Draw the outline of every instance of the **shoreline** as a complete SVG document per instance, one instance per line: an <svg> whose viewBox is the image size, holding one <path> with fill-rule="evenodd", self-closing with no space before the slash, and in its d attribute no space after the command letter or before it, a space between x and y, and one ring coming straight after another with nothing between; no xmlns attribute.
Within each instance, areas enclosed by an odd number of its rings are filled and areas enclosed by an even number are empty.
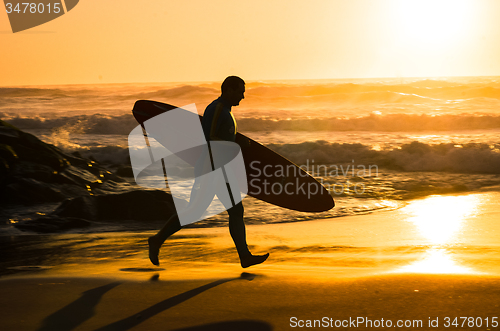
<svg viewBox="0 0 500 331"><path fill-rule="evenodd" d="M278 268L300 266L305 270L319 269L346 270L343 274L365 275L401 270L414 271L420 268L423 273L446 273L448 267L451 273L500 275L500 252L500 224L496 221L500 215L500 207L496 203L500 197L500 192L483 192L464 195L433 196L412 201L402 208L365 214L310 221L255 225L247 225L247 241L252 252L256 254L271 252L270 260L257 268L269 269L271 265ZM113 266L117 270L124 268L152 268L147 255L147 238L156 231L148 231L28 235L1 237L4 254L3 262L0 266L0 275L14 274L19 266L50 266L49 273L70 269L68 265L80 269L84 264L95 273L103 266L104 276ZM160 252L160 267L168 269L196 269L198 263L216 266L223 269L231 269L233 265L240 269L236 252L227 226L210 228L184 228L167 241Z"/></svg>
<svg viewBox="0 0 500 331"><path fill-rule="evenodd" d="M247 233L251 251L257 254L269 251L272 256L263 264L242 270L227 228L186 228L168 240L160 252L160 267L155 267L148 261L146 241L151 232L68 234L10 238L10 247L15 259L2 265L3 274L0 278L0 329L5 330L248 330L278 330L311 329L308 324L332 322L328 326L320 325L316 328L336 328L335 323L363 318L374 323L406 321L421 321L422 325L413 326L405 329L422 329L449 330L455 317L474 317L475 329L497 329L490 324L499 313L498 292L500 285L500 235L498 192L433 197L416 201L401 209L370 214L317 221L247 226ZM440 209L455 222L440 219L445 227L439 227ZM357 329L379 329L383 326L360 324ZM434 213L418 214L430 208Z"/></svg>

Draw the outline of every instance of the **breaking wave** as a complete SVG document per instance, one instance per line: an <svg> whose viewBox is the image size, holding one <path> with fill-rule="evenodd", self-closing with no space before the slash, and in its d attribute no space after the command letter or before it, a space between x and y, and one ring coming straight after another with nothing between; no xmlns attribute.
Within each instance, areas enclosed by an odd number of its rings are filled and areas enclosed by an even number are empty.
<svg viewBox="0 0 500 331"><path fill-rule="evenodd" d="M480 143L473 143L458 145L452 143L446 144L427 144L416 141L393 148L379 151L371 149L369 145L357 144L348 144L330 143L322 141L294 144L272 144L268 147L299 165L312 164L312 160L318 165L332 165L347 164L368 166L372 165L382 168L408 172L438 172L492 174L500 174L500 144L491 145Z"/></svg>
<svg viewBox="0 0 500 331"><path fill-rule="evenodd" d="M500 128L500 116L492 115L442 115L438 116L397 114L385 115L372 115L354 118L332 118L310 119L298 119L276 120L257 118L245 118L238 121L239 128L243 131L262 131L280 130L303 131L383 131L387 132L412 131L439 131L493 129Z"/></svg>
<svg viewBox="0 0 500 331"><path fill-rule="evenodd" d="M101 114L94 114L92 115L64 116L47 118L35 117L36 118L15 117L8 119L9 123L23 130L65 130L80 134L116 134L127 135L138 125L132 114L113 116Z"/></svg>
<svg viewBox="0 0 500 331"><path fill-rule="evenodd" d="M398 146L381 150L373 150L370 146L362 144L332 143L321 141L292 144L270 144L266 146L297 164L311 170L318 169L325 172L325 168L317 168L321 166L326 166L328 173L333 170L342 176L342 171L346 172L363 167L367 169L371 166L381 169L387 169L402 172L436 172L478 174L500 174L500 143L495 144L473 143L458 145L452 143L444 144L427 144L416 141ZM78 149L72 148L72 152L77 151L87 157L91 157L101 162L119 165L126 165L129 161L128 147L116 146L101 146L97 147L87 147ZM349 164L350 168L346 168Z"/></svg>
<svg viewBox="0 0 500 331"><path fill-rule="evenodd" d="M251 117L238 119L239 130L243 132L254 131L348 131L395 132L432 131L472 130L496 129L500 128L500 116L494 115L442 115L438 116L403 114L379 115L371 115L353 118L291 119L270 119ZM128 135L134 127L138 125L131 114L119 115L91 114L93 115L86 115L51 117L3 117L11 124L21 129L43 129L47 130L68 129L75 133L86 134L115 134Z"/></svg>

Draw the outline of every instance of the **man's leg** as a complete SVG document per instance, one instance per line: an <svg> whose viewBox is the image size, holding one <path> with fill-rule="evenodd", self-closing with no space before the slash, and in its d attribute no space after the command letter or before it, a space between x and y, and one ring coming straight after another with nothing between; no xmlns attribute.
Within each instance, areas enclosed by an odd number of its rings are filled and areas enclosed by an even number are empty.
<svg viewBox="0 0 500 331"><path fill-rule="evenodd" d="M235 244L238 254L240 258L250 256L251 254L248 248L246 240L246 230L243 217L244 213L244 210L242 202L239 202L238 204L231 208L227 210L229 217L229 226L230 234Z"/></svg>
<svg viewBox="0 0 500 331"><path fill-rule="evenodd" d="M167 238L168 238L172 235L181 229L180 221L176 213L170 217L162 228L157 234L153 236L148 238L149 250L149 257L151 262L155 265L159 265L159 261L158 257L160 248Z"/></svg>
<svg viewBox="0 0 500 331"><path fill-rule="evenodd" d="M229 228L231 236L235 244L240 260L241 266L244 268L250 267L250 266L262 263L268 258L269 254L261 255L252 255L249 250L247 245L246 238L246 232L244 220L244 210L242 202L240 202L233 207L227 210L229 215Z"/></svg>
<svg viewBox="0 0 500 331"><path fill-rule="evenodd" d="M194 221L200 218L212 201L215 194L211 189L210 178L206 176L201 179L197 177L191 191L189 203L185 210L181 210L181 217L185 221L190 219ZM159 258L158 260L159 251L163 243L172 235L181 229L181 225L178 213L174 213L167 221L163 227L157 234L148 239L149 249L149 258L154 265L159 265ZM189 221L183 225L191 223Z"/></svg>

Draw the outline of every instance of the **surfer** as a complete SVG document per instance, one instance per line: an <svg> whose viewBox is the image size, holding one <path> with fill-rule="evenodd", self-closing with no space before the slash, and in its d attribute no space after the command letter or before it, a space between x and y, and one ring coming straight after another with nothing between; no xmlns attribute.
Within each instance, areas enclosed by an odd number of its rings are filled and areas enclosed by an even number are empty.
<svg viewBox="0 0 500 331"><path fill-rule="evenodd" d="M207 142L221 140L236 142L237 125L231 110L232 106L238 106L241 100L244 99L245 88L245 84L244 80L236 76L228 76L221 85L221 96L210 104L205 110L202 122L202 127ZM240 259L241 266L245 268L262 263L268 258L269 253L262 255L254 255L249 251L246 239L246 232L244 220L244 209L241 201L227 209L229 216L229 229ZM160 248L167 238L181 229L181 225L178 215L174 214L167 221L157 234L148 239L149 249L149 258L154 265L159 265L159 261L158 257ZM247 140L242 142L238 141L241 147L244 148L249 146L251 140ZM227 189L230 196L232 196L231 187L227 183L225 189Z"/></svg>

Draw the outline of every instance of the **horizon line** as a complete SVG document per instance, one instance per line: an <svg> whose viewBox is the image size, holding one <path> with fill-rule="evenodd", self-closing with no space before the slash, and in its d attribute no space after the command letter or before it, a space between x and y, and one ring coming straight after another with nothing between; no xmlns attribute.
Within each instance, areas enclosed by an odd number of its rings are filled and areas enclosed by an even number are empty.
<svg viewBox="0 0 500 331"><path fill-rule="evenodd" d="M486 75L444 76L402 76L394 77L396 76L376 77L357 77L335 78L301 78L279 79L253 79L245 80L246 84L267 82L271 83L286 82L304 82L306 81L311 82L316 81L318 82L350 80L410 80L416 79L427 80L442 80L449 79L472 78L500 78L500 74L498 75ZM130 85L135 84L139 85L162 84L209 84L220 83L220 80L208 80L194 81L188 80L184 81L161 81L139 82L107 82L85 83L62 83L58 84L54 83L46 84L35 84L13 85L0 85L0 88L16 88L40 86L64 86L87 85Z"/></svg>

